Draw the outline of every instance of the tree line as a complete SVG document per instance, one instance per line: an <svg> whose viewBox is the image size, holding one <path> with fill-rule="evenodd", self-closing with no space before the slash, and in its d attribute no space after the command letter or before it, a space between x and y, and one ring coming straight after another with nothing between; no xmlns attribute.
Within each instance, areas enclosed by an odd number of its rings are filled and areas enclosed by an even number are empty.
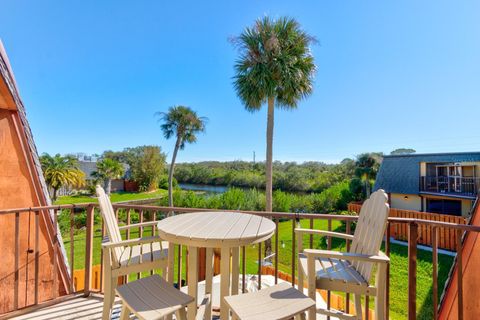
<svg viewBox="0 0 480 320"><path fill-rule="evenodd" d="M159 146L149 146L140 146L132 148L126 148L121 151L106 151L101 155L100 160L96 162L96 170L92 172L93 180L87 180L84 173L80 168L79 161L72 155L63 155L57 154L53 156L47 153L41 154L40 159L45 180L51 191L51 196L53 200L57 199L58 190L64 187L79 189L86 188L94 191L95 184L102 184L109 195L111 188L111 181L125 176L129 180L135 181L138 185L140 191L149 191L158 189L160 183L167 172L165 164L166 156ZM124 169L128 167L128 172Z"/></svg>
<svg viewBox="0 0 480 320"><path fill-rule="evenodd" d="M302 163L273 161L273 189L290 192L320 193L329 188L344 181L349 181L354 198L359 200L365 197L371 189L383 155L382 153L364 153L353 159L345 159L337 164L328 164L320 162L306 162ZM130 180L137 182L140 191L150 191L160 188L169 189L168 169L165 154L159 146L139 146L118 151L107 150L100 156L100 160L96 163L97 168L93 175L95 180L87 182L92 185L99 183L103 183L107 192L110 191L111 180L125 176ZM175 188L177 182L246 188L265 189L265 164L261 162L233 161L229 162L208 161L195 163L177 163L172 184L172 193ZM82 188L87 187L84 174L80 169L78 160L70 155L62 156L58 154L54 156L42 154L41 161L46 181L53 192L52 198L56 200L56 193L62 187ZM127 164L129 169L127 173L123 164Z"/></svg>

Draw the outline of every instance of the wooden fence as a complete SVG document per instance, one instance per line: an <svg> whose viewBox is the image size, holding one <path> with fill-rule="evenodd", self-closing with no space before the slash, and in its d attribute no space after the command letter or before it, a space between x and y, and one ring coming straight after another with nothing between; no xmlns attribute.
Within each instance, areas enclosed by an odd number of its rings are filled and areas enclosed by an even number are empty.
<svg viewBox="0 0 480 320"><path fill-rule="evenodd" d="M468 219L458 216L414 211L391 208L390 210L389 217L406 218L420 219L424 220L445 222L459 224L466 224ZM457 241L456 230L440 227L438 230L438 247L444 249L452 251L456 251L457 245ZM390 234L395 240L408 241L408 225L404 224L392 223L390 225ZM418 229L419 233L418 243L421 244L431 246L432 244L432 227L427 225L419 225ZM362 205L358 203L351 203L347 206L349 211L359 213Z"/></svg>

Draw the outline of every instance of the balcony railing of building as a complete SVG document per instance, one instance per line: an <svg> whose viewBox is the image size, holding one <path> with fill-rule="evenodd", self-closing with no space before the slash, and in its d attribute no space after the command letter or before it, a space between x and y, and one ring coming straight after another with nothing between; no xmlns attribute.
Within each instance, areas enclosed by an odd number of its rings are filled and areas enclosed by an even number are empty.
<svg viewBox="0 0 480 320"><path fill-rule="evenodd" d="M436 193L443 194L447 194L470 197L474 198L478 193L480 186L480 178L474 177L463 177L441 176L420 176L420 192Z"/></svg>
<svg viewBox="0 0 480 320"><path fill-rule="evenodd" d="M12 230L1 230L11 234L15 244L14 257L15 268L12 286L8 290L13 293L13 304L11 308L0 313L0 319L7 318L13 315L27 313L35 309L56 303L69 296L88 295L102 292L102 288L95 290L92 286L93 255L101 255L101 249L94 249L94 235L99 233L106 234L102 224L101 232L98 223L99 212L96 204L88 204L51 206L0 210L0 218L10 218L14 221ZM39 247L40 215L46 215L57 223L59 214L66 214L69 218L68 232L64 232L63 241L70 243L68 250L70 275L74 275L75 251L80 249L85 252L84 263L85 274L83 288L78 291L72 277L68 279L66 296L58 297L57 267L52 276L54 289L50 297L39 298L39 291L42 287L39 282L40 256L44 254L41 250L51 250ZM434 320L438 318L439 303L438 288L438 228L446 228L454 231L458 240L468 232L480 232L480 227L475 226L408 218L389 218L386 229L385 253L390 256L390 226L396 224L405 225L408 230L408 319L417 319L417 244L419 228L430 228L432 237L432 295ZM277 226L272 242L272 264L276 284L279 278L279 252L285 245L279 243L279 222L286 222L291 225L291 251L288 255L292 270L288 277L293 285L296 280L296 235L294 231L300 219L312 229L315 221L322 220L327 222L328 230L332 231L332 221L344 221L347 233L351 233L358 216L326 214L306 214L275 212L238 211L272 218ZM193 212L216 211L211 209L175 208L141 205L114 204L117 220L120 215L126 224L130 224L133 216L141 222L160 220L173 210L177 214ZM29 262L34 266L33 279L21 285L19 273L21 268L20 261L20 234L26 232L32 233L28 251L32 254ZM458 288L458 320L463 318L462 268L458 268L457 284ZM244 246L240 261L242 292L246 291L246 255ZM261 284L262 270L262 262L265 258L261 243L255 249L259 251L257 259L258 267L258 283ZM389 307L390 267L387 272L386 309L385 319L389 319ZM175 283L183 284L187 279L182 278L182 263L176 265ZM156 227L139 227L137 235L155 234ZM52 248L55 262L61 253L59 241L55 241ZM32 224L26 225L19 223L21 215L33 216ZM176 250L177 262L187 258L185 250ZM345 297L345 311L349 312L351 298L348 293ZM79 228L85 230L85 238L74 238ZM33 299L25 299L26 291L33 292ZM311 249L313 246L313 237L306 238ZM457 252L461 252L462 241L457 241ZM364 299L365 310L369 310L369 299ZM457 266L462 264L461 255L457 255ZM329 250L333 244L327 236L327 243ZM330 307L330 292L327 292L327 303ZM129 229L126 234L127 239L132 236ZM346 239L346 249L350 247L350 241ZM100 283L102 283L102 273L100 273ZM20 296L21 291L25 297ZM79 221L83 221L79 227Z"/></svg>

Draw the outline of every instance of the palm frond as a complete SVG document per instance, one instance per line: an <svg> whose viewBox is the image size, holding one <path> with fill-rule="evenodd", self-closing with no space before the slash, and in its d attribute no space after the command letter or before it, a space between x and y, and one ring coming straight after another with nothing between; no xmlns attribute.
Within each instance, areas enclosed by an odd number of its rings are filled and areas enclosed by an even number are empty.
<svg viewBox="0 0 480 320"><path fill-rule="evenodd" d="M233 79L233 84L238 96L247 110L253 112L259 110L267 101L269 97L273 97L277 102L277 106L283 108L296 108L299 101L310 95L313 90L313 79L316 68L309 46L316 43L316 39L305 32L295 19L284 17L274 20L268 17L264 17L255 21L253 26L245 28L241 34L230 41L239 49L239 57L234 66L235 72Z"/></svg>
<svg viewBox="0 0 480 320"><path fill-rule="evenodd" d="M196 135L199 133L204 132L208 118L199 116L195 111L188 107L180 105L169 107L168 112L159 112L156 114L160 116L161 123L160 127L165 138L169 139L174 136L180 141L180 149L184 148L186 143L194 143L197 139Z"/></svg>

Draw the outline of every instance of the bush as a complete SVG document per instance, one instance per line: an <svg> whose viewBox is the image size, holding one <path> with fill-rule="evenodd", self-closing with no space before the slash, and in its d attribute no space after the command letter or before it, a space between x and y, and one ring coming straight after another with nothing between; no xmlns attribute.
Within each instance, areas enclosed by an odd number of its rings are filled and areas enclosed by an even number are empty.
<svg viewBox="0 0 480 320"><path fill-rule="evenodd" d="M353 200L353 196L350 190L349 183L348 181L344 181L325 190L319 194L314 194L312 204L312 211L320 213L328 213L339 210L346 210L348 203Z"/></svg>
<svg viewBox="0 0 480 320"><path fill-rule="evenodd" d="M288 212L291 210L291 206L292 200L293 195L289 194L286 193L279 190L275 190L273 194L273 211L278 212Z"/></svg>
<svg viewBox="0 0 480 320"><path fill-rule="evenodd" d="M162 175L159 179L159 183L158 187L161 189L169 190L168 189L169 185L168 184L168 175ZM172 184L174 188L178 188L178 182L174 177L172 181Z"/></svg>
<svg viewBox="0 0 480 320"><path fill-rule="evenodd" d="M58 214L58 223L61 233L62 234L66 234L70 232L71 223L70 218L70 209L62 209ZM73 226L76 233L80 229L86 226L87 216L85 209L74 209L79 211L74 212ZM100 212L97 210L95 210L94 217L94 224L100 224L102 220Z"/></svg>
<svg viewBox="0 0 480 320"><path fill-rule="evenodd" d="M221 206L223 209L240 210L246 210L246 195L244 191L240 189L236 188L229 188L225 193L221 194L220 198L221 200Z"/></svg>

